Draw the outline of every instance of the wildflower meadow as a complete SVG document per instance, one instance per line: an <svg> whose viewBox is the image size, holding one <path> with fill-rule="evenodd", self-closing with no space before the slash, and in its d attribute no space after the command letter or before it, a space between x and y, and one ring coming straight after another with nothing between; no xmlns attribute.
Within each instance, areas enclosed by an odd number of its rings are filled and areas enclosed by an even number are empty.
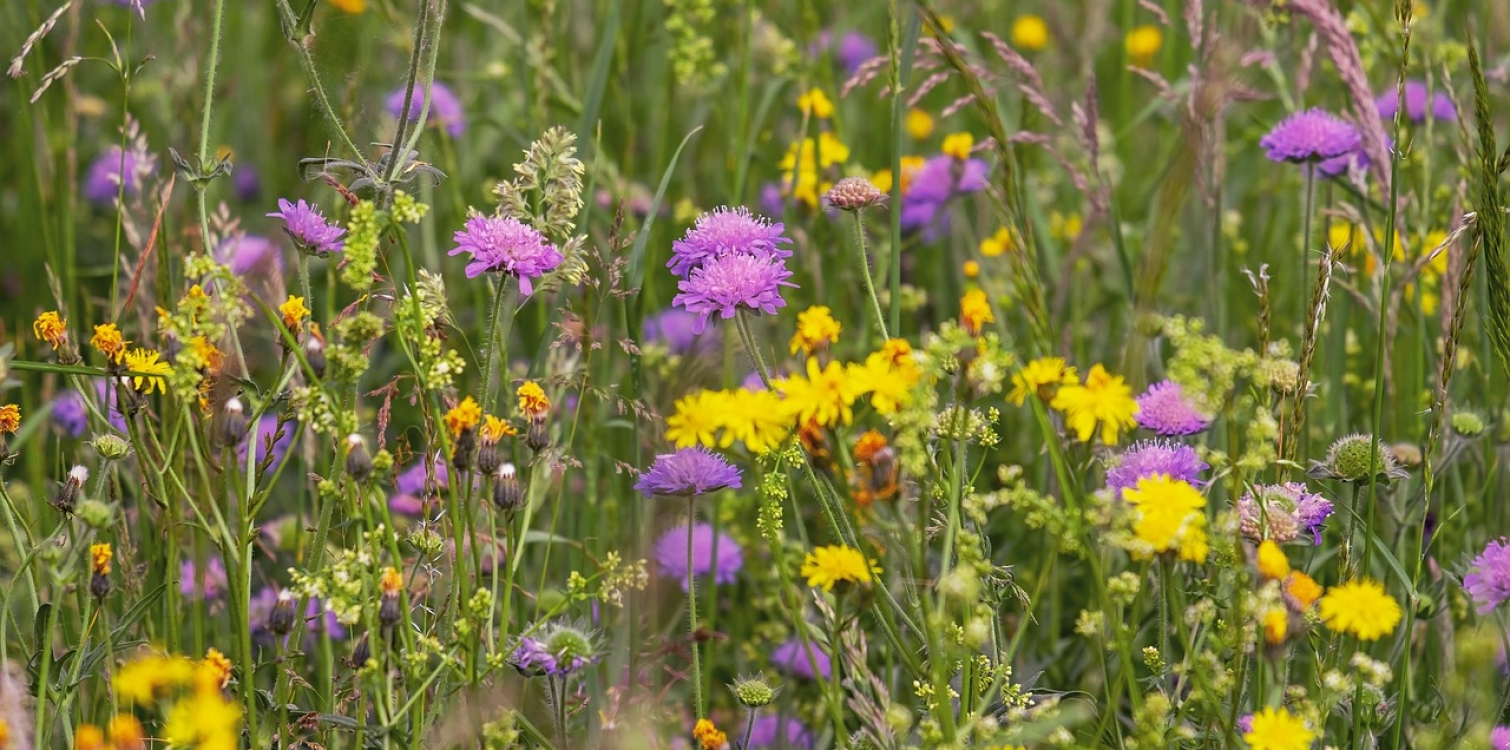
<svg viewBox="0 0 1510 750"><path fill-rule="evenodd" d="M0 750L382 750L447 748L561 750L1510 749L1510 190L1510 0L90 0L3 0L0 10L0 508Z"/></svg>

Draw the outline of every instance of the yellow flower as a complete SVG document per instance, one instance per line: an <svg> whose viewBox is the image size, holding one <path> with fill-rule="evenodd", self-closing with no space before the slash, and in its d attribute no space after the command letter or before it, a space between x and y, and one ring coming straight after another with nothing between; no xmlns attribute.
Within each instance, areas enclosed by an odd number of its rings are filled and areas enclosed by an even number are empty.
<svg viewBox="0 0 1510 750"><path fill-rule="evenodd" d="M534 381L525 381L516 391L519 411L527 416L536 417L542 416L548 412L551 407L551 402L539 384Z"/></svg>
<svg viewBox="0 0 1510 750"><path fill-rule="evenodd" d="M927 112L917 108L911 108L907 113L905 120L905 127L910 137L916 140L922 140L928 138L934 130L934 118Z"/></svg>
<svg viewBox="0 0 1510 750"><path fill-rule="evenodd" d="M841 324L832 317L830 307L815 304L799 314L796 331L790 342L789 348L791 355L801 351L809 355L818 350L824 350L831 344L836 342L842 328Z"/></svg>
<svg viewBox="0 0 1510 750"><path fill-rule="evenodd" d="M397 569L391 566L384 568L380 580L380 590L383 595L388 596L395 596L403 589L403 580L401 575Z"/></svg>
<svg viewBox="0 0 1510 750"><path fill-rule="evenodd" d="M1310 608L1323 594L1323 589L1317 582L1304 572L1292 570L1284 580L1283 585L1284 592L1295 600L1302 611Z"/></svg>
<svg viewBox="0 0 1510 750"><path fill-rule="evenodd" d="M290 295L286 301L278 307L285 326L292 331L298 329L302 321L310 315L310 310L305 306L303 297Z"/></svg>
<svg viewBox="0 0 1510 750"><path fill-rule="evenodd" d="M217 685L217 689L224 689L230 680L232 669L232 663L223 653L214 648L208 648L203 664L207 670L206 674L214 678L212 682Z"/></svg>
<svg viewBox="0 0 1510 750"><path fill-rule="evenodd" d="M225 699L219 691L197 691L175 703L168 709L163 726L163 737L170 745L178 747L192 747L198 750L235 750L239 744L241 713L239 706Z"/></svg>
<svg viewBox="0 0 1510 750"><path fill-rule="evenodd" d="M111 718L108 724L108 733L113 750L141 750L146 747L145 738L145 731L140 721L133 715L126 713L121 713Z"/></svg>
<svg viewBox="0 0 1510 750"><path fill-rule="evenodd" d="M1010 232L1007 228L1001 227L993 235L982 240L979 245L979 250L984 257L998 257L1015 248L1015 243Z"/></svg>
<svg viewBox="0 0 1510 750"><path fill-rule="evenodd" d="M466 430L474 429L482 419L483 415L481 408L472 397L468 396L444 415L444 420L450 434L454 437L461 435Z"/></svg>
<svg viewBox="0 0 1510 750"><path fill-rule="evenodd" d="M900 160L902 177L900 188L904 195L910 186L912 176L921 168L925 161L921 156L905 156ZM872 175L871 181L881 192L889 194L893 185L893 176L890 169L880 169Z"/></svg>
<svg viewBox="0 0 1510 750"><path fill-rule="evenodd" d="M155 391L165 393L165 383L163 377L172 373L171 366L166 362L160 361L160 354L156 351L138 347L125 354L125 368L135 374L133 378L133 387L146 395Z"/></svg>
<svg viewBox="0 0 1510 750"><path fill-rule="evenodd" d="M492 415L487 415L484 420L484 424L479 434L483 442L487 444L495 444L504 437L518 434L517 430L508 422Z"/></svg>
<svg viewBox="0 0 1510 750"><path fill-rule="evenodd" d="M353 15L364 13L367 4L366 0L330 0L331 5L342 12Z"/></svg>
<svg viewBox="0 0 1510 750"><path fill-rule="evenodd" d="M1172 478L1165 474L1156 474L1139 480L1136 487L1123 491L1123 498L1137 509L1137 518L1132 529L1138 541L1147 547L1134 549L1134 557L1147 557L1149 553L1177 552L1181 559L1193 562L1203 561L1210 550L1205 531L1206 517L1203 510L1206 504L1206 498L1189 483Z"/></svg>
<svg viewBox="0 0 1510 750"><path fill-rule="evenodd" d="M985 323L996 322L985 293L978 289L971 289L960 300L961 310L960 319L966 330L973 335L979 335Z"/></svg>
<svg viewBox="0 0 1510 750"><path fill-rule="evenodd" d="M723 418L724 433L719 443L720 447L729 447L736 441L742 442L751 453L760 454L780 445L791 432L793 425L778 394L769 390L754 391L741 389L725 394Z"/></svg>
<svg viewBox="0 0 1510 750"><path fill-rule="evenodd" d="M189 347L199 359L205 369L212 373L219 373L223 366L223 353L204 336L193 336L189 342Z"/></svg>
<svg viewBox="0 0 1510 750"><path fill-rule="evenodd" d="M810 587L820 587L825 591L831 591L837 583L868 584L883 571L873 560L869 560L859 551L843 544L816 548L806 555L800 571Z"/></svg>
<svg viewBox="0 0 1510 750"><path fill-rule="evenodd" d="M782 171L782 186L798 200L810 206L817 206L820 194L828 189L829 185L820 182L820 170L845 162L850 158L849 148L830 132L824 131L817 139L807 138L791 145L779 165Z"/></svg>
<svg viewBox="0 0 1510 750"><path fill-rule="evenodd" d="M693 737L699 744L700 750L723 750L729 746L726 733L717 729L714 723L704 717L697 720L693 733Z"/></svg>
<svg viewBox="0 0 1510 750"><path fill-rule="evenodd" d="M826 368L820 369L816 359L810 358L806 364L807 378L797 375L777 380L775 384L776 389L784 394L787 411L799 422L813 422L826 427L849 423L853 420L852 404L859 392L847 376L845 368L837 362L829 362Z"/></svg>
<svg viewBox="0 0 1510 750"><path fill-rule="evenodd" d="M1268 644L1277 646L1283 644L1288 634L1288 613L1282 606L1267 610L1262 618L1262 622L1265 640Z"/></svg>
<svg viewBox="0 0 1510 750"><path fill-rule="evenodd" d="M966 278L970 279L974 279L978 277L980 273L980 264L974 260L967 260L963 265L963 272Z"/></svg>
<svg viewBox="0 0 1510 750"><path fill-rule="evenodd" d="M1307 728L1303 720L1283 708L1267 707L1253 715L1251 729L1242 736L1252 750L1308 750L1318 735Z"/></svg>
<svg viewBox="0 0 1510 750"><path fill-rule="evenodd" d="M1028 51L1036 51L1046 48L1049 42L1049 29L1043 18L1035 14L1024 14L1014 21L1011 31L1011 40L1013 45L1020 49Z"/></svg>
<svg viewBox="0 0 1510 750"><path fill-rule="evenodd" d="M56 311L42 312L34 321L33 326L34 333L37 338L50 344L53 350L59 349L67 340L68 336L66 320L62 319Z"/></svg>
<svg viewBox="0 0 1510 750"><path fill-rule="evenodd" d="M93 335L90 342L91 346L105 356L110 362L118 364L123 356L129 343L125 340L115 324L108 323L95 326Z"/></svg>
<svg viewBox="0 0 1510 750"><path fill-rule="evenodd" d="M1152 61L1163 45L1163 32L1157 25L1141 25L1127 34L1125 41L1126 53L1134 65L1145 66Z"/></svg>
<svg viewBox="0 0 1510 750"><path fill-rule="evenodd" d="M158 654L150 654L128 662L115 672L112 682L117 695L127 703L149 707L164 693L171 689L188 685L194 678L195 666L192 661L182 656L173 656Z"/></svg>
<svg viewBox="0 0 1510 750"><path fill-rule="evenodd" d="M851 383L857 394L871 394L871 406L881 415L894 414L910 401L913 386L923 377L911 356L910 345L904 356L898 356L892 352L888 352L886 347L869 355L863 364L849 364L847 370Z"/></svg>
<svg viewBox="0 0 1510 750"><path fill-rule="evenodd" d="M111 544L102 542L90 545L91 565L93 573L100 575L108 575L111 571L111 563L113 556Z"/></svg>
<svg viewBox="0 0 1510 750"><path fill-rule="evenodd" d="M945 154L962 161L968 159L974 143L973 136L967 132L959 132L945 136L940 150Z"/></svg>
<svg viewBox="0 0 1510 750"><path fill-rule="evenodd" d="M728 395L723 392L701 390L678 399L675 405L675 413L667 419L666 439L680 449L700 444L709 448L718 446L716 432L723 427L723 415L729 406Z"/></svg>
<svg viewBox="0 0 1510 750"><path fill-rule="evenodd" d="M104 750L108 747L105 742L105 735L101 728L92 724L83 724L76 728L74 735L74 750Z"/></svg>
<svg viewBox="0 0 1510 750"><path fill-rule="evenodd" d="M1051 407L1064 413L1066 425L1075 432L1080 441L1089 442L1099 426L1101 440L1109 446L1116 443L1122 431L1132 429L1136 423L1134 417L1138 408L1129 388L1122 377L1109 374L1102 365L1096 364L1087 375L1084 384L1068 384L1061 386L1050 403Z"/></svg>
<svg viewBox="0 0 1510 750"><path fill-rule="evenodd" d="M14 404L7 404L0 407L0 434L14 434L19 428L21 420L21 412L19 406Z"/></svg>
<svg viewBox="0 0 1510 750"><path fill-rule="evenodd" d="M1267 580L1280 580L1285 578L1290 571L1288 560L1285 554L1273 540L1266 540L1259 545L1257 552L1257 564L1260 574Z"/></svg>
<svg viewBox="0 0 1510 750"><path fill-rule="evenodd" d="M800 111L820 119L827 119L833 116L834 106L821 89L810 89L802 94L797 101L797 105Z"/></svg>
<svg viewBox="0 0 1510 750"><path fill-rule="evenodd" d="M1017 406L1021 406L1029 395L1034 395L1043 400L1049 400L1051 387L1058 385L1077 385L1079 381L1075 368L1068 365L1063 357L1041 357L1027 363L1022 370L1013 375L1012 380L1014 387L1007 397Z"/></svg>
<svg viewBox="0 0 1510 750"><path fill-rule="evenodd" d="M1349 634L1365 641L1374 641L1393 631L1402 618L1402 609L1395 599L1388 595L1380 583L1367 579L1361 579L1331 587L1319 601L1319 612L1327 627L1335 632Z"/></svg>
<svg viewBox="0 0 1510 750"><path fill-rule="evenodd" d="M1083 219L1077 212L1066 216L1057 211L1053 211L1050 215L1050 227L1049 232L1050 236L1062 242L1072 242L1078 238L1083 228Z"/></svg>

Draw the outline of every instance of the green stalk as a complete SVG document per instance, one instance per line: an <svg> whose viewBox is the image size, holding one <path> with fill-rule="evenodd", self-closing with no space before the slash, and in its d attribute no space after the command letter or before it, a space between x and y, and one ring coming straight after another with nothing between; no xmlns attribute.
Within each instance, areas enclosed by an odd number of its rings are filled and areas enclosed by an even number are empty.
<svg viewBox="0 0 1510 750"><path fill-rule="evenodd" d="M706 718L702 686L702 676L697 638L697 616L695 578L693 566L693 556L695 509L695 496L688 495L687 543L687 565L689 644L691 652L696 719Z"/></svg>
<svg viewBox="0 0 1510 750"><path fill-rule="evenodd" d="M884 342L890 338L886 321L875 290L869 259L866 248L863 218L863 209L853 211L856 228L856 240L859 266L861 271L866 293L869 300L876 325Z"/></svg>

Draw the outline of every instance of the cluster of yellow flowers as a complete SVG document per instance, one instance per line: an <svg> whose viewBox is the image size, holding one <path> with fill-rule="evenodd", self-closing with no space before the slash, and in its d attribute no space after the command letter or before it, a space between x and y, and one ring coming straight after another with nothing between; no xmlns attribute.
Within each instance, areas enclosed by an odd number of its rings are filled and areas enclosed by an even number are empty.
<svg viewBox="0 0 1510 750"><path fill-rule="evenodd" d="M114 689L122 701L143 710L163 705L162 739L172 746L202 750L232 750L238 746L242 716L240 707L226 698L223 691L231 675L231 663L224 655L211 648L203 661L196 662L179 655L151 653L128 662L117 671L113 680ZM142 747L145 740L141 723L131 714L122 714L109 722L110 746L117 750ZM86 725L76 730L76 737L99 738L94 747L105 748L103 733L99 728Z"/></svg>
<svg viewBox="0 0 1510 750"><path fill-rule="evenodd" d="M1078 379L1075 368L1071 367L1061 357L1043 357L1028 363L1012 377L1014 388L1007 396L1015 405L1022 405L1029 396L1036 397L1063 414L1066 426L1083 442L1089 442L1097 433L1106 445L1116 444L1122 433L1135 427L1138 407L1130 388L1122 377L1112 375L1100 364L1093 365L1083 383Z"/></svg>

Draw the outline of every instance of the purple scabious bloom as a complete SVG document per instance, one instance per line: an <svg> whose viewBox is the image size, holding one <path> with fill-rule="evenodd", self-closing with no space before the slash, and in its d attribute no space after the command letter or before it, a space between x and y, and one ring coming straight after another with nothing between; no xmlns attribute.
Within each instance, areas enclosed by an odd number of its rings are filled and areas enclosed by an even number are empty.
<svg viewBox="0 0 1510 750"><path fill-rule="evenodd" d="M1426 81L1419 79L1410 79L1405 82L1405 112L1408 119L1415 123L1422 123L1429 115L1436 120L1450 122L1457 120L1457 111L1447 93L1441 90L1429 95ZM1376 98L1375 103L1379 116L1385 120L1393 120L1397 113L1399 104L1397 88L1391 86Z"/></svg>
<svg viewBox="0 0 1510 750"><path fill-rule="evenodd" d="M289 422L284 425L282 434L269 448L268 443L277 432L278 424L278 416L271 414L265 414L258 420L255 438L259 464L270 450L272 458L267 470L268 474L276 472L285 458L292 442L297 423ZM239 457L244 461L248 450L248 442L243 441L238 448Z"/></svg>
<svg viewBox="0 0 1510 750"><path fill-rule="evenodd" d="M1490 736L1491 746L1493 750L1510 750L1510 726L1497 726L1491 731Z"/></svg>
<svg viewBox="0 0 1510 750"><path fill-rule="evenodd" d="M244 202L253 202L261 196L261 182L259 172L250 164L238 166L232 177L233 189L238 198Z"/></svg>
<svg viewBox="0 0 1510 750"><path fill-rule="evenodd" d="M780 246L793 242L783 235L784 225L753 215L744 207L721 207L698 217L693 227L679 240L673 242L673 256L667 265L673 273L685 280L690 278L693 271L727 255L747 255L762 259L784 260L792 255L791 251Z"/></svg>
<svg viewBox="0 0 1510 750"><path fill-rule="evenodd" d="M220 557L210 557L203 571L198 571L193 560L187 560L182 563L180 573L180 591L183 596L189 599L217 600L224 593L228 581L226 570Z"/></svg>
<svg viewBox="0 0 1510 750"><path fill-rule="evenodd" d="M144 178L152 172L151 160L135 149L125 150L123 166L121 146L116 145L108 148L93 161L86 176L82 190L84 197L92 203L102 206L112 206L119 195L122 184L122 166L125 174L124 195L128 197L136 195L142 187Z"/></svg>
<svg viewBox="0 0 1510 750"><path fill-rule="evenodd" d="M515 649L507 661L525 676L549 676L566 677L579 671L596 661L597 655L593 635L574 625L562 623L554 623L540 626L534 636L523 636L518 639Z"/></svg>
<svg viewBox="0 0 1510 750"><path fill-rule="evenodd" d="M901 224L905 231L924 231L926 240L941 230L946 216L943 211L949 201L957 196L978 192L986 188L990 165L980 159L972 158L961 160L947 154L942 154L929 159L911 176L906 193L902 195Z"/></svg>
<svg viewBox="0 0 1510 750"><path fill-rule="evenodd" d="M827 680L830 675L830 657L822 651L821 645L810 641L805 644L799 639L794 638L782 644L772 651L771 657L773 666L787 674L808 679L818 679Z"/></svg>
<svg viewBox="0 0 1510 750"><path fill-rule="evenodd" d="M1199 485L1198 477L1201 472L1209 468L1192 447L1169 440L1157 439L1136 442L1121 455L1117 464L1107 470L1107 483L1109 488L1119 495L1123 490L1135 487L1140 479L1157 474L1165 474L1175 479Z"/></svg>
<svg viewBox="0 0 1510 750"><path fill-rule="evenodd" d="M1166 380L1150 386L1146 392L1136 398L1138 409L1136 419L1139 425L1163 436L1184 436L1198 433L1210 426L1211 418L1202 413L1184 394L1182 386L1172 381Z"/></svg>
<svg viewBox="0 0 1510 750"><path fill-rule="evenodd" d="M761 211L768 215L775 216L781 216L785 210L785 200L781 184L777 182L767 182L762 185L759 200L759 204Z"/></svg>
<svg viewBox="0 0 1510 750"><path fill-rule="evenodd" d="M699 316L685 310L673 307L645 319L642 332L645 342L664 344L671 353L680 355L692 353L701 350L711 350L716 348L717 336L715 331L700 335L694 331Z"/></svg>
<svg viewBox="0 0 1510 750"><path fill-rule="evenodd" d="M705 329L709 318L716 313L723 319L730 319L742 308L773 314L786 304L781 295L781 286L797 287L788 280L792 275L780 258L743 254L732 254L720 257L693 270L690 277L680 281L678 285L679 293L673 299L673 304L699 316L693 327L693 334L701 334Z"/></svg>
<svg viewBox="0 0 1510 750"><path fill-rule="evenodd" d="M421 496L437 494L441 491L449 488L449 476L446 462L437 454L430 458L429 464L433 469L434 481L432 485L427 477L431 471L427 470L425 461L418 461L397 475L395 482L397 491L402 494Z"/></svg>
<svg viewBox="0 0 1510 750"><path fill-rule="evenodd" d="M1477 610L1480 615L1487 614L1510 599L1510 540L1502 539L1489 541L1482 553L1470 563L1470 571L1464 578L1464 587L1478 606Z"/></svg>
<svg viewBox="0 0 1510 750"><path fill-rule="evenodd" d="M749 743L745 750L754 750L758 748L786 748L790 750L810 750L813 746L813 737L811 732L802 722L795 718L767 714L756 718L750 732Z"/></svg>
<svg viewBox="0 0 1510 750"><path fill-rule="evenodd" d="M282 257L277 245L267 237L245 234L229 237L218 246L215 254L218 262L228 265L236 276L266 275L282 269Z"/></svg>
<svg viewBox="0 0 1510 750"><path fill-rule="evenodd" d="M1237 503L1240 529L1244 536L1255 541L1267 539L1280 543L1292 541L1300 537L1302 533L1310 534L1317 545L1321 544L1321 530L1325 520L1335 512L1332 503L1318 494L1311 493L1303 483L1290 482L1281 484L1255 486L1252 492L1245 494Z"/></svg>
<svg viewBox="0 0 1510 750"><path fill-rule="evenodd" d="M396 514L412 518L421 516L424 512L426 502L425 498L410 493L399 493L390 497L388 501L389 509Z"/></svg>
<svg viewBox="0 0 1510 750"><path fill-rule="evenodd" d="M533 293L532 280L556 268L563 260L562 254L535 229L515 219L508 217L473 216L467 220L464 230L455 232L453 239L458 244L447 255L470 254L471 259L466 268L466 275L471 279L488 272L497 272L515 276L519 279L520 291L527 296Z"/></svg>
<svg viewBox="0 0 1510 750"><path fill-rule="evenodd" d="M443 126L452 137L458 137L464 133L466 128L466 121L460 101L448 87L439 82L433 82L432 86L433 96L427 117L430 121ZM389 94L385 102L387 109L394 118L402 116L406 90L401 87ZM416 82L410 105L410 121L418 120L425 98L425 93Z"/></svg>
<svg viewBox="0 0 1510 750"><path fill-rule="evenodd" d="M1317 108L1293 114L1283 120L1259 141L1270 160L1302 163L1324 161L1360 150L1361 136L1353 125L1324 110Z"/></svg>
<svg viewBox="0 0 1510 750"><path fill-rule="evenodd" d="M697 523L692 530L692 559L693 573L697 578L707 580L711 575L714 585L730 584L734 582L743 564L742 550L738 543L727 534L717 533L710 523ZM679 581L684 591L687 590L688 576L687 524L681 524L665 531L655 544L655 556L663 575Z"/></svg>
<svg viewBox="0 0 1510 750"><path fill-rule="evenodd" d="M832 31L823 29L818 39L810 48L810 54L814 57L819 57L825 50L832 50L835 59L845 71L847 75L853 75L862 64L878 55L878 44L867 35L853 30L845 33L835 46Z"/></svg>
<svg viewBox="0 0 1510 750"><path fill-rule="evenodd" d="M727 488L738 489L742 487L740 470L721 456L713 453L700 446L679 449L673 453L657 455L651 467L641 475L635 486L648 499L658 495L695 497Z"/></svg>
<svg viewBox="0 0 1510 750"><path fill-rule="evenodd" d="M51 413L53 423L67 436L71 438L78 438L83 436L87 430L88 424L87 408L81 393L73 389L68 389L59 393L54 400Z"/></svg>
<svg viewBox="0 0 1510 750"><path fill-rule="evenodd" d="M278 201L279 211L267 214L266 216L280 218L285 222L284 231L302 248L321 256L341 251L345 244L340 238L346 233L346 229L328 222L318 208L301 199L295 204L281 197Z"/></svg>

